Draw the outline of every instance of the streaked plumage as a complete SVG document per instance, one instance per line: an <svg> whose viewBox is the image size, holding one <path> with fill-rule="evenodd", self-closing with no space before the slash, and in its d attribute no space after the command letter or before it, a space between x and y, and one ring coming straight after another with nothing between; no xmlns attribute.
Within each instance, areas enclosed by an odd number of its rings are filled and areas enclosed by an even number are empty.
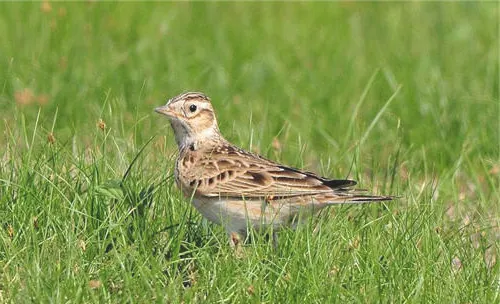
<svg viewBox="0 0 500 304"><path fill-rule="evenodd" d="M265 228L272 225L275 230L294 223L298 216L307 212L311 214L324 207L335 204L348 203L357 203L392 200L390 196L378 196L366 195L351 188L357 183L352 180L334 180L321 177L315 174L284 166L255 154L243 150L226 141L220 133L214 111L208 97L201 93L188 92L170 99L166 105L155 109L157 113L165 114L170 120L179 150L179 155L176 162L175 173L176 183L186 197L191 198L195 207L208 220L225 226L233 244L246 236L249 225L257 229Z"/></svg>

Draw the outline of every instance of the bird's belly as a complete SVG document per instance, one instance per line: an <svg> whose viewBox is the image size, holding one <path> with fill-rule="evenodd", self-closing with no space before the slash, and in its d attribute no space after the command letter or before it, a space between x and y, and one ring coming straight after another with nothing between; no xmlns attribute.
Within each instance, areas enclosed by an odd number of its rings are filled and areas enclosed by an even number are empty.
<svg viewBox="0 0 500 304"><path fill-rule="evenodd" d="M207 219L215 223L223 225L227 231L242 232L246 231L248 226L258 230L264 229L272 225L274 229L280 228L289 223L291 217L293 217L294 209L290 204L283 204L270 206L265 201L257 200L240 201L228 200L208 200L195 198L192 203L198 211Z"/></svg>

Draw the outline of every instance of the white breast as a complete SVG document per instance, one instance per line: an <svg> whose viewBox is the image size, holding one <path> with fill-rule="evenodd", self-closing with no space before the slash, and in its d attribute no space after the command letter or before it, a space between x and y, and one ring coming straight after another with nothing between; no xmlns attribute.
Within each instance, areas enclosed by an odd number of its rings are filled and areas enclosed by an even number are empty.
<svg viewBox="0 0 500 304"><path fill-rule="evenodd" d="M277 229L281 227L289 217L292 210L290 206L282 205L281 210L277 210L268 205L265 201L253 200L249 201L233 200L205 199L198 199L194 198L192 203L195 207L205 218L214 223L223 225L229 233L231 232L246 233L248 225L251 225L254 229L259 230L264 229L270 225Z"/></svg>

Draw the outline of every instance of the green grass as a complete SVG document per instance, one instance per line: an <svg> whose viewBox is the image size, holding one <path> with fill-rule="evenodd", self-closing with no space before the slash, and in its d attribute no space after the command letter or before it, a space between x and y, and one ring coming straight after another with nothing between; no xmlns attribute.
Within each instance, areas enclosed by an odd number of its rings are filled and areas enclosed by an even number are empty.
<svg viewBox="0 0 500 304"><path fill-rule="evenodd" d="M495 3L261 3L85 3L0 3L0 302L113 302L195 302L308 303L351 302L494 303L500 301L500 244L499 6ZM167 99L186 90L200 90L212 97L223 134L234 143L281 162L337 178L352 177L376 193L398 195L401 199L383 204L332 207L294 231L282 231L277 251L265 237L256 236L239 258L229 247L223 228L205 222L176 189L171 178L176 148L167 120L151 111Z"/></svg>

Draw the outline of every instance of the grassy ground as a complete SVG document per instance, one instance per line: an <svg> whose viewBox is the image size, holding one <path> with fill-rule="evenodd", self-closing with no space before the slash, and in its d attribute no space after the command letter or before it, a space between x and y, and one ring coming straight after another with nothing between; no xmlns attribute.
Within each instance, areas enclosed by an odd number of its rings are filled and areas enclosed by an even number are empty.
<svg viewBox="0 0 500 304"><path fill-rule="evenodd" d="M82 3L0 3L0 249L0 302L247 302L326 303L338 300L353 302L493 303L500 301L500 215L499 98L499 6L495 3L295 3L291 4L217 3ZM188 90L200 90L212 97L224 135L237 144L284 163L334 177L350 177L359 180L360 186L381 194L399 195L401 199L386 204L331 208L296 231L281 231L278 251L263 237L256 237L239 258L230 250L223 228L205 222L175 188L171 178L176 148L169 125L151 110L176 94Z"/></svg>

